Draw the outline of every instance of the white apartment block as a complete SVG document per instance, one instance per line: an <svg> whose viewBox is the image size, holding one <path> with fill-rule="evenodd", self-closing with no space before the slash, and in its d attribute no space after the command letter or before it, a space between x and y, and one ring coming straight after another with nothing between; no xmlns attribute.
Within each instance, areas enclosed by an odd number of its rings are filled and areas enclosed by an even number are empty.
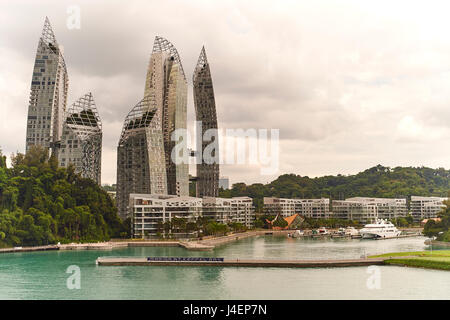
<svg viewBox="0 0 450 320"><path fill-rule="evenodd" d="M446 206L443 202L448 200L448 198L434 197L430 197L412 196L410 204L411 213L415 221L420 221L424 219L436 218L439 212L443 210Z"/></svg>
<svg viewBox="0 0 450 320"><path fill-rule="evenodd" d="M408 212L406 204L406 199L376 198L361 197L355 197L344 200L332 200L333 217L337 219L354 220L361 222L373 222L377 219L390 219L407 216Z"/></svg>
<svg viewBox="0 0 450 320"><path fill-rule="evenodd" d="M264 197L264 212L267 214L275 215L279 214L283 217L287 217L295 214L299 214L305 217L312 218L320 218L325 219L330 217L330 210L329 212L330 201L328 198L314 199L290 199L286 198Z"/></svg>
<svg viewBox="0 0 450 320"><path fill-rule="evenodd" d="M136 238L148 236L155 236L159 233L165 233L161 225L167 222L171 222L173 218L182 218L189 222L195 222L198 217L201 216L202 200L198 198L186 196L179 197L174 195L131 194L130 199L129 208L132 219L132 236ZM194 234L178 234L178 237L192 237Z"/></svg>
<svg viewBox="0 0 450 320"><path fill-rule="evenodd" d="M253 227L255 218L255 214L254 210L253 201L250 197L217 198L212 197L203 197L203 208L202 212L204 217L210 218L220 223L226 224L233 223L240 223L249 228Z"/></svg>
<svg viewBox="0 0 450 320"><path fill-rule="evenodd" d="M252 199L248 197L220 198L208 197L200 198L184 196L143 194L130 194L129 208L132 219L132 234L134 238L155 237L159 233L164 233L162 225L167 222L171 222L173 218L183 218L187 222L195 222L199 217L204 216L220 223L228 224L234 222L241 223L248 227L252 227L255 219L255 213ZM173 235L180 238L186 238L194 236L195 232L189 233L179 233Z"/></svg>

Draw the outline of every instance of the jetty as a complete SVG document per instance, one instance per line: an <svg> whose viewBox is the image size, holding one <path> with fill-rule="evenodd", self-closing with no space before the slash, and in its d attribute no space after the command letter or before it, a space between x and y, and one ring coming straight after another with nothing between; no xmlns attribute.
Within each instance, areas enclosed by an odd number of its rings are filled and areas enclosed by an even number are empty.
<svg viewBox="0 0 450 320"><path fill-rule="evenodd" d="M25 252L44 251L55 250L59 250L59 246L57 245L50 245L46 246L42 246L24 247L20 247L6 248L0 249L0 253L8 253Z"/></svg>
<svg viewBox="0 0 450 320"><path fill-rule="evenodd" d="M203 266L226 267L264 267L287 268L315 268L348 267L360 266L383 265L388 258L370 258L352 259L330 260L291 260L269 259L232 259L218 258L214 259L202 258L172 258L130 257L100 257L96 260L96 264L100 266L146 266L150 267L157 266L189 266L196 267Z"/></svg>

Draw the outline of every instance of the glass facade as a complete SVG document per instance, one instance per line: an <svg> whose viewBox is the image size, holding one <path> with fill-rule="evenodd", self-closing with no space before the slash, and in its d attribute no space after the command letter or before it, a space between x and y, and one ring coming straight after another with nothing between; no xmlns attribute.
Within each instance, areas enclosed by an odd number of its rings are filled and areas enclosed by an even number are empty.
<svg viewBox="0 0 450 320"><path fill-rule="evenodd" d="M70 164L74 165L77 173L80 173L82 177L91 179L95 181L100 185L101 183L101 162L102 140L102 124L93 98L92 93L87 93L70 106L66 115L63 127L62 135L59 147L58 157L60 166L66 167Z"/></svg>
<svg viewBox="0 0 450 320"><path fill-rule="evenodd" d="M160 114L162 127L162 131L164 142L164 151L167 182L167 193L172 195L187 196L189 193L189 169L187 161L184 162L180 161L183 156L188 160L188 152L187 147L182 147L182 154L174 154L174 159L172 159L172 151L175 146L176 142L172 140L172 134L176 129L187 130L187 83L185 75L179 55L175 47L167 40L158 36L155 39L148 69L145 90L145 96L151 92L155 95L158 110L162 110Z"/></svg>
<svg viewBox="0 0 450 320"><path fill-rule="evenodd" d="M167 183L164 153L164 146L160 118L160 109L157 108L156 98L154 94L149 94L134 107L127 116L125 120L117 150L117 186L116 201L119 213L122 218L128 217L128 209L129 195L132 193L144 193L167 194Z"/></svg>
<svg viewBox="0 0 450 320"><path fill-rule="evenodd" d="M198 133L202 138L201 146L196 147L202 149L197 151L201 156L197 163L197 174L196 193L197 197L217 197L219 190L219 154L218 127L216 110L213 86L209 65L204 47L203 46L193 75L193 92L196 117L197 122L201 122L201 129ZM204 140L204 133L209 130L211 132L215 132L215 136Z"/></svg>
<svg viewBox="0 0 450 320"><path fill-rule="evenodd" d="M55 37L48 18L46 18L41 36L39 40L33 71L29 104L28 111L26 141L26 152L32 145L38 145L47 148L51 148L52 152L56 152L56 147L61 137L62 133L63 118L66 109L68 86L68 76L64 59L60 48Z"/></svg>

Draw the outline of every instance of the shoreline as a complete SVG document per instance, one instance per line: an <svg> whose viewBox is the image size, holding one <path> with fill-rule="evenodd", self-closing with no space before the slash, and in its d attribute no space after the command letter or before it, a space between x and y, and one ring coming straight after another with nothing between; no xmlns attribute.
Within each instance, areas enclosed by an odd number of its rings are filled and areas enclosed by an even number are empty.
<svg viewBox="0 0 450 320"><path fill-rule="evenodd" d="M187 250L196 251L212 251L217 247L223 245L239 240L262 235L285 236L293 230L256 230L254 231L248 231L240 233L235 233L224 236L212 237L200 240L199 239L179 240L158 240L128 239L121 240L119 239L114 239L107 242L81 243L76 243L26 247L13 247L0 249L0 253L8 253L31 252L58 250L62 251L73 250L112 250L116 248L133 247L181 247ZM410 236L420 236L416 234L414 235L407 235Z"/></svg>
<svg viewBox="0 0 450 320"><path fill-rule="evenodd" d="M224 236L210 238L199 240L191 240L187 241L179 240L143 240L139 239L133 240L114 240L106 242L88 243L75 243L25 247L13 247L0 249L0 253L8 253L31 252L55 250L65 251L68 250L111 250L116 248L129 247L181 247L187 250L200 251L209 251L214 250L215 247L238 240L250 237L269 234L272 235L282 235L288 233L288 230L272 231L256 230L258 231L249 231L241 233L236 233Z"/></svg>
<svg viewBox="0 0 450 320"><path fill-rule="evenodd" d="M394 265L399 266L420 268L429 269L439 270L450 271L450 250L436 250L434 251L428 251L406 252L396 252L378 255L369 256L369 258L386 258L385 263L387 265Z"/></svg>

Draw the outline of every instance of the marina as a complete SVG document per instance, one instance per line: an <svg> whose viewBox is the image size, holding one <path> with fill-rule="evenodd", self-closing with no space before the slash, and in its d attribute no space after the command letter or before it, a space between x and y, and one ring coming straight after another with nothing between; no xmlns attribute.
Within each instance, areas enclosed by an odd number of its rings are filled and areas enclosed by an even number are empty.
<svg viewBox="0 0 450 320"><path fill-rule="evenodd" d="M360 239L362 235L356 234L342 234L335 230L330 232L322 233L315 233L311 230L302 231L298 230L294 230L268 231L260 230L258 231L251 231L240 233L236 233L220 237L213 237L200 240L182 241L178 241L170 240L166 241L144 240L112 240L108 242L90 243L80 243L62 244L41 246L4 248L0 249L0 253L36 252L40 251L59 250L63 251L70 250L111 250L119 248L132 247L181 247L190 251L212 251L217 247L236 241L244 239L263 235L268 236L286 236L290 238L317 239ZM421 235L421 229L405 231L395 238L417 237ZM386 238L373 238L376 240L382 240ZM432 242L437 246L442 245L435 242Z"/></svg>
<svg viewBox="0 0 450 320"><path fill-rule="evenodd" d="M342 238L291 238L281 232L278 236L263 234L231 241L208 251L191 251L173 243L156 246L128 246L128 242L109 250L55 250L2 254L0 260L0 299L57 299L63 296L67 299L253 299L424 299L447 299L450 286L448 271L433 270L376 264L381 276L381 290L368 290L366 283L370 266L324 267L247 267L206 266L197 267L178 265L169 266L156 265L152 267L123 265L114 267L108 267L94 264L98 258L140 258L157 257L214 258L223 257L224 261L249 260L255 261L264 260L295 260L310 264L317 260L359 260L366 256L394 252L431 250L424 243L426 237L414 237L390 239L382 241ZM81 273L81 290L67 290L66 280L70 275L65 272L70 265L79 266Z"/></svg>

